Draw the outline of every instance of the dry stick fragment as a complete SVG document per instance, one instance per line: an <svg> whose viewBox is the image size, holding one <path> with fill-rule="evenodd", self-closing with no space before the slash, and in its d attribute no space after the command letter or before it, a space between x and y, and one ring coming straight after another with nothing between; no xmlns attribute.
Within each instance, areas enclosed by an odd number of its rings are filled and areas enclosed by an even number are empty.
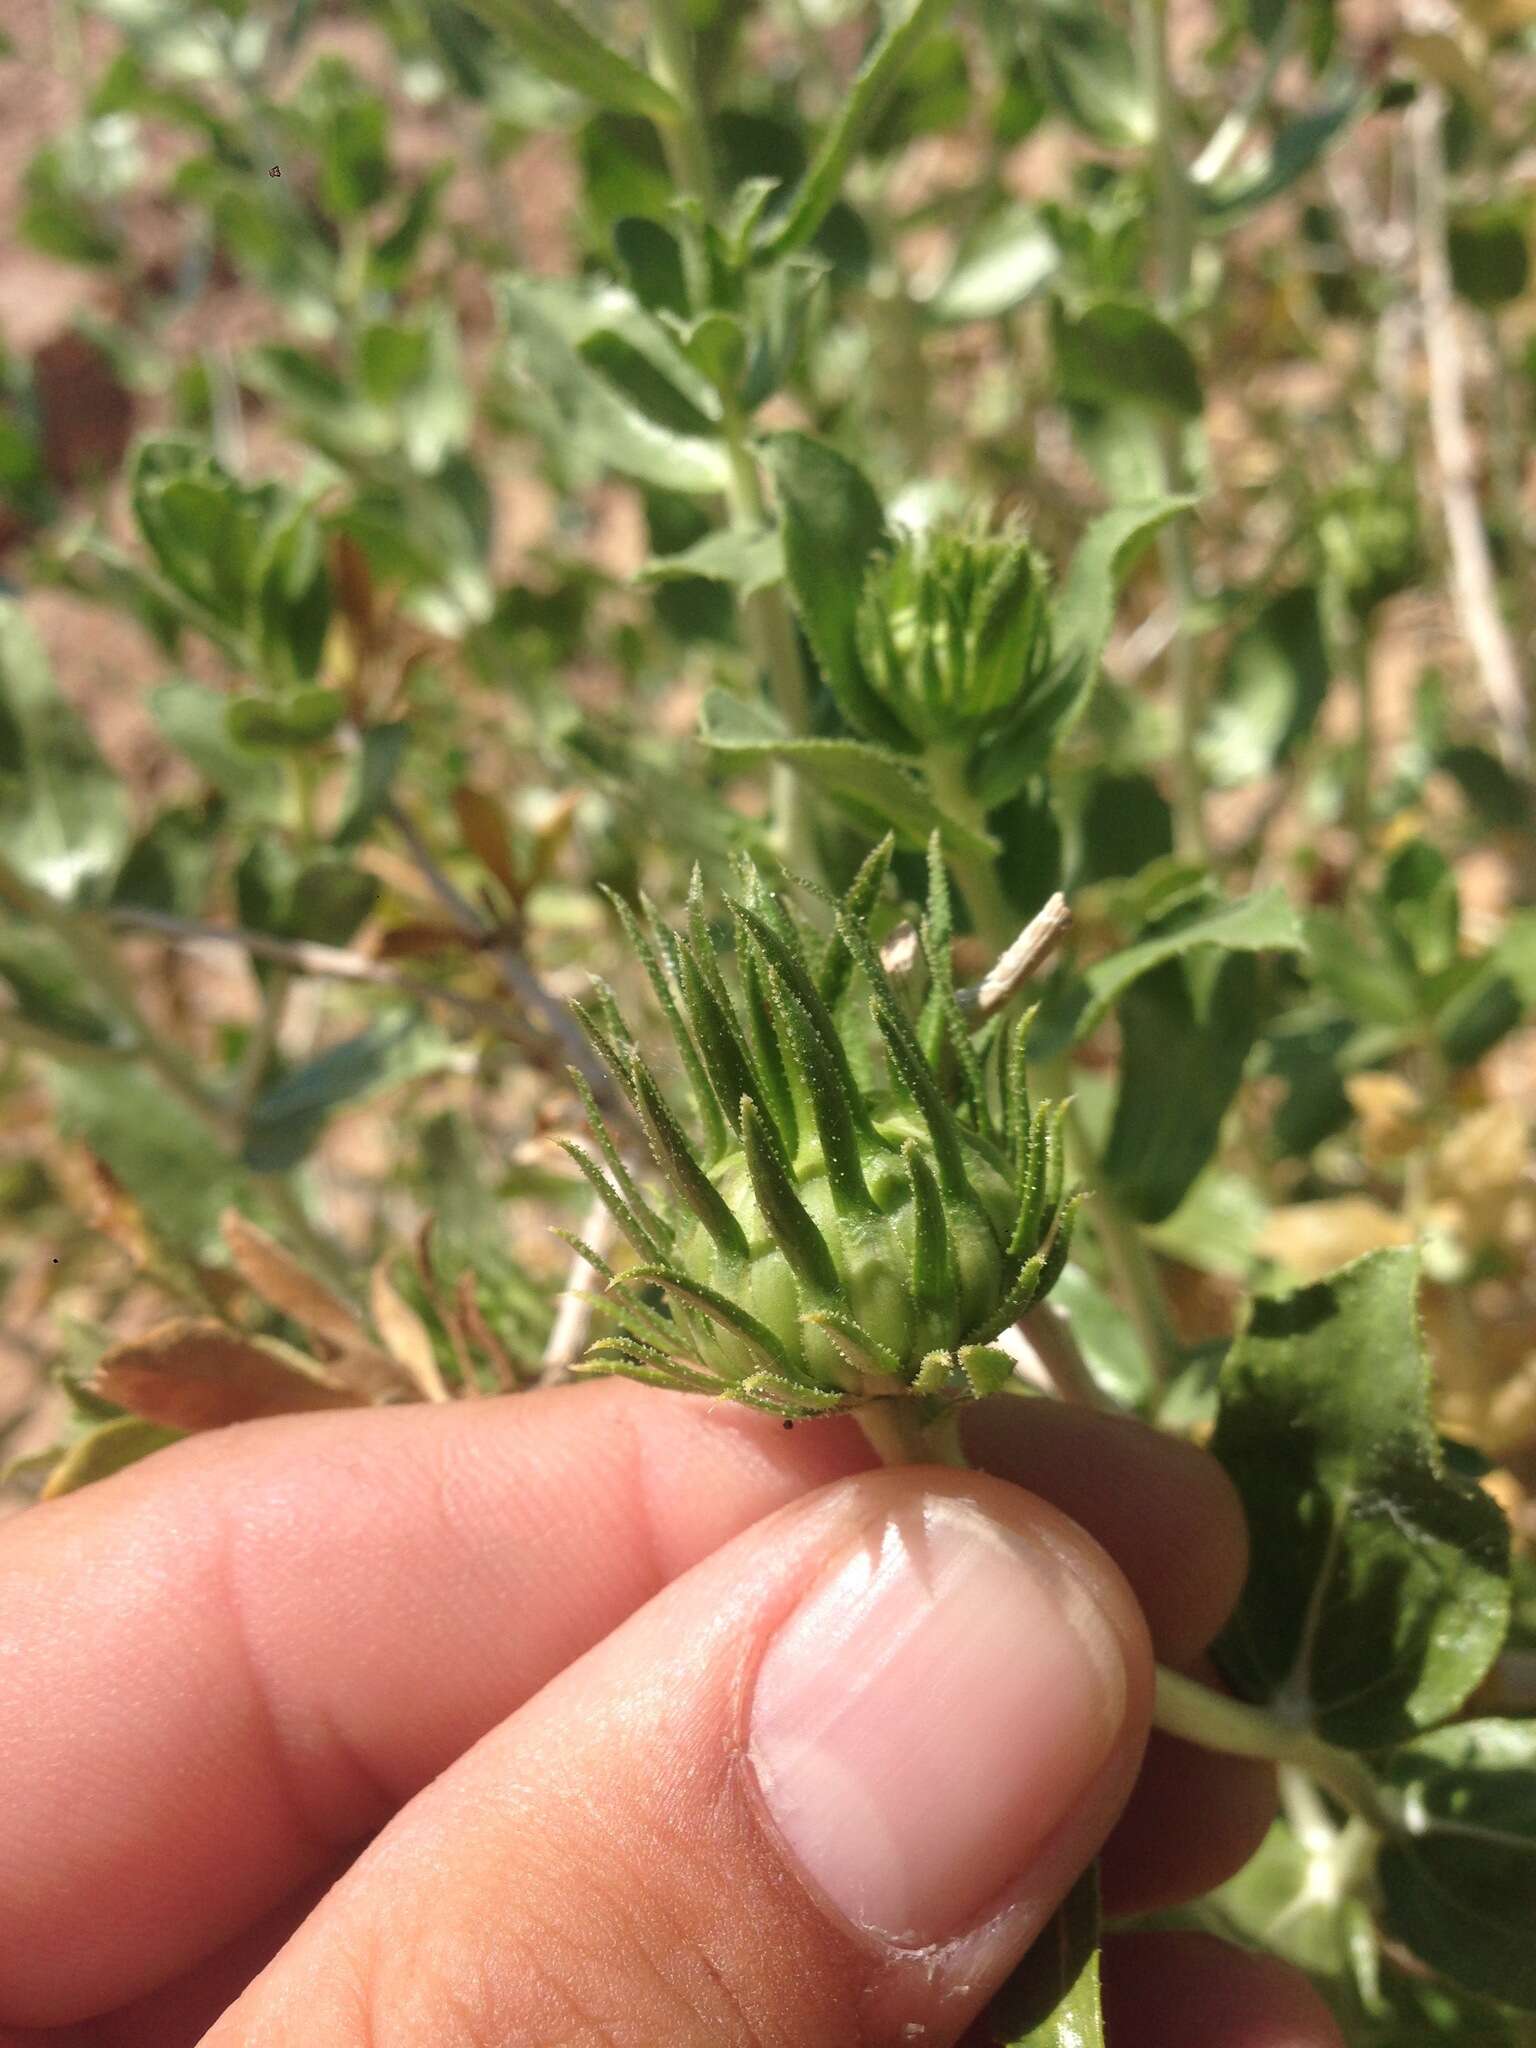
<svg viewBox="0 0 1536 2048"><path fill-rule="evenodd" d="M574 1065L584 1075L605 1112L630 1125L629 1111L605 1066L598 1060L566 1005L546 988L517 945L507 940L491 944L488 952L509 991L559 1053L562 1064ZM424 882L465 933L484 943L491 932L477 909L447 876L409 816L393 800L385 806L384 814L404 841Z"/></svg>
<svg viewBox="0 0 1536 2048"><path fill-rule="evenodd" d="M490 1362L500 1390L508 1392L516 1391L525 1377L500 1337L491 1326L479 1301L474 1273L467 1266L458 1276L455 1286L455 1314L469 1340Z"/></svg>
<svg viewBox="0 0 1536 2048"><path fill-rule="evenodd" d="M1039 1302L996 1342L1018 1362L1026 1377L1044 1385L1066 1403L1119 1413L1117 1405L1096 1383L1064 1315L1049 1302Z"/></svg>
<svg viewBox="0 0 1536 2048"><path fill-rule="evenodd" d="M130 909L113 911L110 921L117 929L145 931L178 943L228 945L313 977L379 987L421 1002L436 1001L503 1033L508 1029L509 1015L506 1003L487 1000L405 974L355 951L316 942L285 940L242 928L208 924L147 910Z"/></svg>
<svg viewBox="0 0 1536 2048"><path fill-rule="evenodd" d="M571 1367L585 1352L591 1329L595 1293L604 1285L602 1278L582 1255L573 1253L556 1316L541 1360L540 1377L541 1384L558 1384L567 1378ZM594 1199L583 1221L581 1236L597 1254L605 1259L616 1238L617 1227L604 1202Z"/></svg>
<svg viewBox="0 0 1536 2048"><path fill-rule="evenodd" d="M1477 466L1466 411L1465 380L1447 246L1443 137L1445 98L1440 86L1425 82L1406 118L1413 144L1420 307L1429 390L1430 427L1442 489L1443 513L1451 558L1453 595L1461 628L1474 655L1495 721L1501 758L1514 773L1522 772L1529 761L1529 712L1518 654L1500 608L1496 574L1477 496Z"/></svg>
<svg viewBox="0 0 1536 2048"><path fill-rule="evenodd" d="M1059 945L1072 923L1072 914L1063 894L1054 893L1012 942L980 982L959 992L958 1001L981 1022L1003 1008L1027 981L1035 975Z"/></svg>

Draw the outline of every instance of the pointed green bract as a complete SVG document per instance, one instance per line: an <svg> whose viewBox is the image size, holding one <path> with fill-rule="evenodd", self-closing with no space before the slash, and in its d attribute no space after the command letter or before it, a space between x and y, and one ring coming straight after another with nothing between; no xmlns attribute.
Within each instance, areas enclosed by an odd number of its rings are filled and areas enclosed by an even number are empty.
<svg viewBox="0 0 1536 2048"><path fill-rule="evenodd" d="M605 891L645 972L680 1053L713 1156L718 1157L727 1147L725 1116L701 1057L687 1028L661 962L627 904L613 891Z"/></svg>
<svg viewBox="0 0 1536 2048"><path fill-rule="evenodd" d="M1065 1257L1071 1215L1062 1209L1054 1106L1028 1106L1021 1039L992 1018L973 1036L953 985L948 881L935 848L923 931L934 1029L915 1029L883 966L869 927L888 879L890 842L874 850L838 904L832 934L820 943L759 868L745 868L741 896L726 906L736 936L735 963L722 953L696 877L679 934L642 901L646 922L616 905L689 1076L701 1127L693 1138L668 1102L608 991L598 983L582 1018L635 1108L667 1193L643 1193L633 1160L588 1108L604 1163L573 1153L639 1256L640 1265L612 1276L602 1310L619 1326L594 1345L588 1368L731 1397L792 1419L904 1393L927 1403L930 1421L949 1403L994 1392L1012 1377L1012 1360L991 1342L1051 1286Z"/></svg>
<svg viewBox="0 0 1536 2048"><path fill-rule="evenodd" d="M919 1309L938 1310L952 1297L954 1286L949 1236L942 1197L931 1167L915 1144L909 1142L902 1151L912 1190L914 1223L912 1282L914 1298Z"/></svg>
<svg viewBox="0 0 1536 2048"><path fill-rule="evenodd" d="M743 1096L740 1113L743 1150L753 1192L767 1230L798 1280L818 1297L835 1298L839 1281L829 1248L797 1194L791 1171L750 1100Z"/></svg>
<svg viewBox="0 0 1536 2048"><path fill-rule="evenodd" d="M638 1059L632 1064L631 1078L639 1111L656 1159L676 1193L699 1220L721 1251L736 1259L745 1259L747 1247L742 1229L687 1146L687 1140L655 1083Z"/></svg>

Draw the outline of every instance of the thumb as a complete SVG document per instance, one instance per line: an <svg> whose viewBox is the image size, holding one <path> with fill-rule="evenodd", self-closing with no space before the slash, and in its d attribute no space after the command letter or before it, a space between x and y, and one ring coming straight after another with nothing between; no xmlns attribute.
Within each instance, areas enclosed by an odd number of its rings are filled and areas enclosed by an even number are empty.
<svg viewBox="0 0 1536 2048"><path fill-rule="evenodd" d="M210 2036L204 2048L392 2048L392 2044L669 2044L669 2048L846 2048L846 2043L956 2040L1097 1849L1131 1788L1147 1727L1152 1661L1140 1612L1115 1566L1077 1525L1031 1494L984 1475L909 1467L842 1480L756 1524L674 1582L465 1756L398 1815Z"/></svg>

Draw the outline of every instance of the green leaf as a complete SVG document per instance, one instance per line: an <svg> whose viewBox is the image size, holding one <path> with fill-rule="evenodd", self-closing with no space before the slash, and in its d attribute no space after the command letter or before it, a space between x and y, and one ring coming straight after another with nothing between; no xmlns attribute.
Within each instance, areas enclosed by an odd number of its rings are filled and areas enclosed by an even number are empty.
<svg viewBox="0 0 1536 2048"><path fill-rule="evenodd" d="M88 1431L68 1448L50 1472L42 1494L51 1500L116 1474L147 1455L182 1439L182 1431L145 1421L135 1416L121 1416Z"/></svg>
<svg viewBox="0 0 1536 2048"><path fill-rule="evenodd" d="M1105 2036L1099 1984L1099 1915L1097 1865L1088 1866L989 2005L981 2023L981 2039L1000 2048L1104 2048Z"/></svg>
<svg viewBox="0 0 1536 2048"><path fill-rule="evenodd" d="M697 493L724 493L729 481L729 465L723 446L702 436L675 432L655 422L624 396L581 355L573 333L570 294L542 288L535 280L504 278L499 289L500 304L517 354L577 450L593 462L665 489Z"/></svg>
<svg viewBox="0 0 1536 2048"><path fill-rule="evenodd" d="M1459 894L1454 871L1445 856L1425 839L1413 839L1400 846L1391 856L1373 910L1389 948L1405 971L1426 980L1447 970L1458 958L1460 934Z"/></svg>
<svg viewBox="0 0 1536 2048"><path fill-rule="evenodd" d="M1236 1095L1258 1027L1257 968L1252 955L1205 950L1186 961L1167 961L1139 979L1121 998L1119 1012L1122 1051L1119 1089L1103 1166L1122 1203L1140 1222L1155 1223L1171 1216L1215 1152L1225 1115Z"/></svg>
<svg viewBox="0 0 1536 2048"><path fill-rule="evenodd" d="M1073 554L1053 611L1053 634L1058 655L1063 661L1076 658L1095 671L1112 629L1116 601L1122 584L1150 540L1170 520L1191 509L1196 500L1183 494L1121 504L1091 521Z"/></svg>
<svg viewBox="0 0 1536 2048"><path fill-rule="evenodd" d="M1487 311L1522 300L1530 285L1529 207L1520 200L1499 199L1479 206L1462 208L1451 217L1447 232L1448 253L1455 290L1468 302Z"/></svg>
<svg viewBox="0 0 1536 2048"><path fill-rule="evenodd" d="M782 582L785 573L783 545L779 533L769 530L747 532L728 530L715 532L676 553L650 557L639 572L639 581L652 584L695 577L733 585L744 597Z"/></svg>
<svg viewBox="0 0 1536 2048"><path fill-rule="evenodd" d="M1223 1366L1213 1450L1243 1497L1250 1532L1250 1570L1239 1605L1214 1650L1223 1674L1243 1698L1264 1702L1287 1723L1347 1747L1375 1749L1442 1721L1461 1707L1497 1655L1509 1618L1509 1538L1503 1515L1486 1492L1446 1471L1432 1420L1429 1371L1417 1327L1417 1255L1404 1248L1368 1254L1329 1279L1286 1297L1257 1299Z"/></svg>
<svg viewBox="0 0 1536 2048"><path fill-rule="evenodd" d="M1098 142L1117 148L1144 148L1155 135L1156 117L1150 88L1138 65L1132 40L1122 23L1108 10L1085 0L1051 0L1038 13L1040 79L1059 111L1078 128Z"/></svg>
<svg viewBox="0 0 1536 2048"><path fill-rule="evenodd" d="M17 1014L55 1036L87 1047L108 1048L120 1041L111 1019L99 1011L83 981L77 964L60 941L32 927L0 922L0 983L10 991Z"/></svg>
<svg viewBox="0 0 1536 2048"><path fill-rule="evenodd" d="M164 810L136 837L115 877L110 900L113 908L129 907L194 918L201 910L221 849L222 807L216 799Z"/></svg>
<svg viewBox="0 0 1536 2048"><path fill-rule="evenodd" d="M1073 315L1058 304L1052 326L1061 391L1068 402L1093 406L1129 406L1191 419L1199 417L1204 400L1195 360L1183 338L1148 307L1132 299L1102 299Z"/></svg>
<svg viewBox="0 0 1536 2048"><path fill-rule="evenodd" d="M903 736L866 683L857 645L856 620L861 586L871 565L891 544L880 501L858 468L831 448L801 433L780 433L767 439L764 453L779 499L786 570L796 609L823 676L846 721L872 739L898 744Z"/></svg>
<svg viewBox="0 0 1536 2048"><path fill-rule="evenodd" d="M991 215L961 240L949 272L923 306L929 317L946 325L994 319L1038 296L1059 270L1062 259L1060 246L1033 208L1010 203Z"/></svg>
<svg viewBox="0 0 1536 2048"><path fill-rule="evenodd" d="M1227 172L1214 182L1192 181L1198 207L1205 217L1225 226L1277 197L1306 174L1329 147L1370 104L1369 97L1351 85L1322 106L1282 123L1267 149Z"/></svg>
<svg viewBox="0 0 1536 2048"><path fill-rule="evenodd" d="M181 1251L201 1254L217 1242L217 1218L240 1192L240 1176L205 1124L147 1074L128 1065L92 1066L70 1064L56 1067L49 1080L62 1135L83 1143L102 1159L155 1224L156 1231Z"/></svg>
<svg viewBox="0 0 1536 2048"><path fill-rule="evenodd" d="M667 123L676 123L683 113L674 95L653 78L599 40L574 13L554 0L465 0L471 11L503 35L516 53L550 78L569 87L597 105Z"/></svg>
<svg viewBox="0 0 1536 2048"><path fill-rule="evenodd" d="M410 726L404 721L371 727L362 732L352 764L342 812L334 837L337 847L351 848L363 842L386 804L410 742Z"/></svg>
<svg viewBox="0 0 1536 2048"><path fill-rule="evenodd" d="M9 862L34 886L62 902L96 901L104 892L129 842L131 828L124 793L97 751L87 731L57 689L41 643L18 603L0 598L0 843Z"/></svg>
<svg viewBox="0 0 1536 2048"><path fill-rule="evenodd" d="M287 1171L298 1165L318 1139L328 1118L339 1108L442 1067L452 1056L451 1043L412 1013L380 1019L366 1030L334 1046L287 1074L257 1099L247 1120L242 1162L252 1170L263 1173Z"/></svg>
<svg viewBox="0 0 1536 2048"><path fill-rule="evenodd" d="M244 927L282 938L341 946L349 942L378 899L378 879L342 858L326 855L307 861L274 836L263 836L253 841L238 864L234 878L238 918Z"/></svg>
<svg viewBox="0 0 1536 2048"><path fill-rule="evenodd" d="M1277 887L1257 894L1213 903L1204 895L1195 896L1166 918L1158 931L1092 965L1082 978L1080 995L1071 1015L1068 1042L1080 1040L1095 1030L1122 995L1139 978L1164 962L1208 944L1239 951L1301 951L1304 943L1298 919L1282 888ZM1044 1012L1030 1043L1033 1058L1045 1058L1061 1041L1062 1025L1052 1018L1052 1040L1046 1040Z"/></svg>
<svg viewBox="0 0 1536 2048"><path fill-rule="evenodd" d="M1323 631L1318 591L1308 586L1287 591L1272 599L1235 641L1227 657L1198 746L1201 760L1211 780L1220 787L1235 787L1256 780L1280 764L1311 729L1324 700L1332 671Z"/></svg>
<svg viewBox="0 0 1536 2048"><path fill-rule="evenodd" d="M285 789L281 765L276 759L255 757L229 735L228 714L231 700L213 688L186 678L160 685L149 693L149 709L164 738L191 762L198 772L242 813L272 820L283 814Z"/></svg>
<svg viewBox="0 0 1536 2048"><path fill-rule="evenodd" d="M1358 932L1337 911L1315 910L1305 920L1306 943L1316 982L1353 1016L1369 1023L1404 1029L1415 1025L1419 1014L1417 994L1411 973L1401 962L1384 958L1364 945Z"/></svg>
<svg viewBox="0 0 1536 2048"><path fill-rule="evenodd" d="M331 612L330 588L319 525L307 508L298 507L269 534L253 567L253 609L251 623L254 649L262 673L276 685L309 682L319 667Z"/></svg>
<svg viewBox="0 0 1536 2048"><path fill-rule="evenodd" d="M350 219L366 211L384 197L389 188L390 172L387 142L388 113L382 100L356 88L336 93L321 125L320 190L325 209L336 219Z"/></svg>
<svg viewBox="0 0 1536 2048"><path fill-rule="evenodd" d="M936 829L950 850L992 858L992 842L941 811L907 762L875 745L857 740L801 738L787 733L770 710L717 688L708 691L701 708L700 738L705 745L749 759L783 761L878 835L893 827L905 843L923 847Z"/></svg>
<svg viewBox="0 0 1536 2048"><path fill-rule="evenodd" d="M770 260L800 248L813 237L840 194L845 174L892 96L908 63L935 29L944 24L955 0L912 0L896 14L870 52L781 223L765 239L761 254Z"/></svg>
<svg viewBox="0 0 1536 2048"><path fill-rule="evenodd" d="M332 736L346 715L346 697L340 690L317 687L301 690L285 697L240 697L228 701L226 715L229 736L240 746L251 749L283 751L300 750L321 744Z"/></svg>
<svg viewBox="0 0 1536 2048"><path fill-rule="evenodd" d="M1387 1762L1386 1781L1403 1801L1404 1825L1383 1846L1378 1871L1387 1930L1423 1961L1463 1988L1536 2013L1536 1949L1530 1933L1536 1922L1536 1721L1478 1720L1442 1729L1400 1747Z"/></svg>
<svg viewBox="0 0 1536 2048"><path fill-rule="evenodd" d="M1050 1298L1051 1309L1065 1318L1094 1381L1122 1406L1140 1409L1156 1390L1147 1355L1124 1308L1080 1266L1071 1262L1063 1271Z"/></svg>
<svg viewBox="0 0 1536 2048"><path fill-rule="evenodd" d="M629 215L619 219L613 227L613 242L618 265L638 302L652 312L670 312L680 318L687 318L689 300L681 249L676 235L662 224L642 215Z"/></svg>

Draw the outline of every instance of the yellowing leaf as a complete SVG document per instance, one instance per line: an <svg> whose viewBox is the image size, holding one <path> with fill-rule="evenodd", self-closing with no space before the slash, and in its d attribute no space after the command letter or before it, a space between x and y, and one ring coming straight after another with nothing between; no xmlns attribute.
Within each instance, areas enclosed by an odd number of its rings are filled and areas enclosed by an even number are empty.
<svg viewBox="0 0 1536 2048"><path fill-rule="evenodd" d="M447 1401L450 1393L441 1375L430 1333L419 1315L402 1296L389 1277L386 1260L381 1260L373 1269L370 1284L370 1310L379 1334L391 1354L404 1366L422 1395L430 1401Z"/></svg>

